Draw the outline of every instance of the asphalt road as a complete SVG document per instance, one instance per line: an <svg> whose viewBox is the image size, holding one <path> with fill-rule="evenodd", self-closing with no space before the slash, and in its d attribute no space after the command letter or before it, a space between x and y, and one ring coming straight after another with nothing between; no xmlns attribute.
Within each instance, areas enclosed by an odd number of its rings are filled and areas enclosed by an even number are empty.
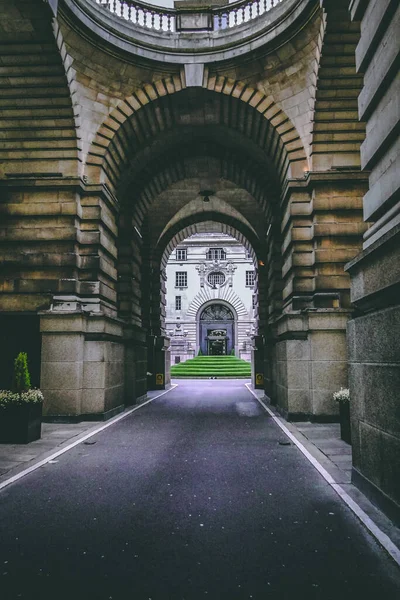
<svg viewBox="0 0 400 600"><path fill-rule="evenodd" d="M375 598L400 599L400 571L295 446L278 444L286 438L261 408L241 381L180 381L179 387L88 440L93 443L80 445L0 492L0 600L15 598L162 600L320 599Z"/></svg>

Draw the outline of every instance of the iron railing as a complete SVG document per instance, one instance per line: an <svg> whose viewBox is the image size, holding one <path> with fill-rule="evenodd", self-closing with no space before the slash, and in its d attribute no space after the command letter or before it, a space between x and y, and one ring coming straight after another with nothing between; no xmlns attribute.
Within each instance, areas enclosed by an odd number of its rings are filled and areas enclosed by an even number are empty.
<svg viewBox="0 0 400 600"><path fill-rule="evenodd" d="M183 11L161 7L134 0L95 0L96 3L104 7L117 16L140 26L159 31L169 32L177 30L177 15ZM217 30L228 29L257 18L285 0L241 0L221 7L195 8L184 9L185 14L210 14L211 30Z"/></svg>

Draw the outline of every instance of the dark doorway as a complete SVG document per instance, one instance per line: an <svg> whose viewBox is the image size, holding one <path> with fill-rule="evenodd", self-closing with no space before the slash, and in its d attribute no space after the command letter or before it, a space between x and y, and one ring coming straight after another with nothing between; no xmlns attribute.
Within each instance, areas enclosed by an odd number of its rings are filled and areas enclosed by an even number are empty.
<svg viewBox="0 0 400 600"><path fill-rule="evenodd" d="M26 352L28 356L28 364L31 377L31 383L32 387L40 387L41 346L40 319L37 315L11 315L3 313L0 317L0 389L10 389L12 385L13 373L13 364L15 359L19 352Z"/></svg>
<svg viewBox="0 0 400 600"><path fill-rule="evenodd" d="M226 339L219 339L217 340L208 340L208 354L212 356L219 356L226 355L226 343L227 345Z"/></svg>
<svg viewBox="0 0 400 600"><path fill-rule="evenodd" d="M228 306L217 303L208 306L201 312L199 326L200 346L202 353L206 355L224 355L231 354L234 349L234 316L232 311Z"/></svg>

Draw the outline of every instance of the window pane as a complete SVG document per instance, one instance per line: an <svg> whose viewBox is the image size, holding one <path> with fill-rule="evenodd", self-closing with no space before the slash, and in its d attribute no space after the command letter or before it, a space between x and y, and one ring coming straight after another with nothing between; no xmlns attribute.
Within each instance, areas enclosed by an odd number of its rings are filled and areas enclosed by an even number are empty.
<svg viewBox="0 0 400 600"><path fill-rule="evenodd" d="M176 296L175 299L175 310L181 310L181 296Z"/></svg>
<svg viewBox="0 0 400 600"><path fill-rule="evenodd" d="M187 272L176 272L176 279L175 286L178 287L187 287Z"/></svg>
<svg viewBox="0 0 400 600"><path fill-rule="evenodd" d="M252 286L254 285L255 277L255 272L253 271L246 271L246 286Z"/></svg>
<svg viewBox="0 0 400 600"><path fill-rule="evenodd" d="M186 261L187 259L187 250L185 249L177 249L176 252L176 257L177 261Z"/></svg>
<svg viewBox="0 0 400 600"><path fill-rule="evenodd" d="M208 278L208 282L212 285L222 285L225 281L225 275L221 272L213 272L209 274Z"/></svg>
<svg viewBox="0 0 400 600"><path fill-rule="evenodd" d="M222 249L224 248L211 248L207 251L206 258L208 260L224 260L226 257L226 252Z"/></svg>

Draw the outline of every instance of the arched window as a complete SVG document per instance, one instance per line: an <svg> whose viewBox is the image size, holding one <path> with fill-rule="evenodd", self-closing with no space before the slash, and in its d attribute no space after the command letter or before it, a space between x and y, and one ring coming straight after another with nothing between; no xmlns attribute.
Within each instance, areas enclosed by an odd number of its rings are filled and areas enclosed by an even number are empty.
<svg viewBox="0 0 400 600"><path fill-rule="evenodd" d="M211 272L208 276L208 281L211 286L221 285L225 283L225 277L224 273L220 272Z"/></svg>
<svg viewBox="0 0 400 600"><path fill-rule="evenodd" d="M227 307L223 305L219 304L213 304L204 309L205 310L201 313L200 320L203 321L220 321L235 320L232 311Z"/></svg>

